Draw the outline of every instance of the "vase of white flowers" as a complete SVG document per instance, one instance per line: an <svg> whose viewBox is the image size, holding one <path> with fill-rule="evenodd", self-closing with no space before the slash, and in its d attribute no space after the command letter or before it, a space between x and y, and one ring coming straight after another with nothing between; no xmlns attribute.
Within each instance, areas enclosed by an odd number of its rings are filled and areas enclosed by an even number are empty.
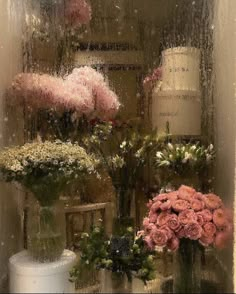
<svg viewBox="0 0 236 294"><path fill-rule="evenodd" d="M73 144L69 142L63 144L61 141L51 142L29 143L21 147L12 147L0 153L0 169L4 180L11 182L15 181L20 183L33 194L36 202L29 206L28 235L28 241L29 251L35 259L41 262L46 262L53 261L61 257L65 244L65 238L64 213L63 208L58 203L60 194L69 184L79 180L79 176L85 173L90 173L95 172L95 167L98 163L95 158L87 154L85 150L77 144Z"/></svg>
<svg viewBox="0 0 236 294"><path fill-rule="evenodd" d="M206 173L212 163L215 154L214 149L212 144L206 147L199 143L193 144L189 143L185 144L175 144L167 143L162 149L157 152L154 158L154 162L157 173L156 177L158 182L163 186L173 188L177 188L183 184L191 186L195 188L199 188L201 182L199 176Z"/></svg>

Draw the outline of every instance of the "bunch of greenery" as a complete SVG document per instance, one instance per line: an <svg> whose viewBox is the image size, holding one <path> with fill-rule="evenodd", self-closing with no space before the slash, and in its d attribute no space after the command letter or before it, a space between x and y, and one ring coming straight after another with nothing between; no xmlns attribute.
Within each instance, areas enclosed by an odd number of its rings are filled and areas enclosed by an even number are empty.
<svg viewBox="0 0 236 294"><path fill-rule="evenodd" d="M202 146L199 142L195 144L188 143L186 144L173 144L169 143L165 144L163 148L157 151L154 159L154 163L157 169L164 169L173 172L178 175L187 175L192 172L199 174L211 164L214 158L215 154L213 145L211 143L208 147Z"/></svg>
<svg viewBox="0 0 236 294"><path fill-rule="evenodd" d="M73 144L69 142L64 143L60 141L51 142L47 141L43 142L28 143L20 147L12 147L5 150L0 153L0 170L3 179L9 182L19 182L33 193L42 206L49 206L58 198L60 193L65 187L67 185L75 180L80 176L86 173L94 173L99 161L95 159L95 157L90 155L81 147L77 144Z"/></svg>
<svg viewBox="0 0 236 294"><path fill-rule="evenodd" d="M155 275L155 269L153 260L154 256L144 241L142 236L137 237L134 239L133 229L130 227L124 235L118 238L114 237L108 238L105 233L103 228L95 227L90 234L84 233L81 240L80 245L81 254L79 263L74 267L70 274L72 282L74 282L80 278L82 273L85 268L94 269L106 269L112 271L113 273L126 274L129 281L131 281L133 275L142 280L146 284L147 281L154 279Z"/></svg>
<svg viewBox="0 0 236 294"><path fill-rule="evenodd" d="M149 158L154 155L157 150L159 145L159 141L155 131L150 133L145 130L140 122L134 121L122 122L115 121L111 122L97 122L92 129L90 134L89 134L83 138L83 144L92 152L98 156L112 180L113 185L116 191L117 197L119 197L118 206L120 216L125 217L129 216L130 199L131 193L143 175L144 168L149 162Z"/></svg>

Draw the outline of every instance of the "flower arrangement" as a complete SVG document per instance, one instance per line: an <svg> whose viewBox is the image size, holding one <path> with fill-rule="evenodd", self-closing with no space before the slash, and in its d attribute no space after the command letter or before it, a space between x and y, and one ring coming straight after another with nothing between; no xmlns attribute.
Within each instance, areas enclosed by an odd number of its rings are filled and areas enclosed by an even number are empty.
<svg viewBox="0 0 236 294"><path fill-rule="evenodd" d="M156 168L161 169L165 169L173 172L177 175L181 175L188 174L191 172L199 173L212 163L215 154L213 145L211 144L207 147L200 145L200 143L192 144L191 143L185 144L175 144L167 143L163 149L158 151L156 154L154 161Z"/></svg>
<svg viewBox="0 0 236 294"><path fill-rule="evenodd" d="M9 182L19 182L33 193L42 206L50 205L58 198L60 193L64 188L64 187L84 173L94 173L98 162L93 156L88 155L84 149L78 145L68 142L64 143L60 141L52 142L47 141L45 142L40 142L28 143L20 147L12 147L5 150L0 153L0 169L3 179Z"/></svg>
<svg viewBox="0 0 236 294"><path fill-rule="evenodd" d="M21 73L14 78L10 92L11 96L16 97L21 103L25 102L28 107L35 110L40 109L55 109L61 111L71 111L88 117L111 118L116 114L120 106L119 100L117 96L110 88L103 75L99 73L95 70L89 67L83 67L73 70L73 72L64 79L44 74L43 75L27 73Z"/></svg>
<svg viewBox="0 0 236 294"><path fill-rule="evenodd" d="M130 217L131 196L137 184L142 176L143 168L148 162L149 156L157 150L158 140L155 132L149 133L143 129L139 122L130 121L126 122L112 121L114 122L97 122L89 135L84 137L83 141L85 146L99 157L105 168L112 180L113 185L116 191L117 199L118 217Z"/></svg>
<svg viewBox="0 0 236 294"><path fill-rule="evenodd" d="M78 27L82 25L83 24L87 24L90 22L92 13L91 7L87 0L67 0L65 6L66 4L65 11L65 19L68 21L66 22L72 25L72 27Z"/></svg>
<svg viewBox="0 0 236 294"><path fill-rule="evenodd" d="M178 190L169 193L156 195L148 204L149 210L149 215L144 219L143 223L144 229L143 233L145 240L150 248L153 249L157 246L162 247L166 247L175 252L179 247L181 240L188 239L199 242L202 246L206 247L212 245L218 248L224 248L232 236L232 217L229 212L225 207L220 197L214 194L203 194L190 187L182 185Z"/></svg>
<svg viewBox="0 0 236 294"><path fill-rule="evenodd" d="M82 236L80 244L80 261L71 272L71 281L75 281L80 278L83 270L87 268L99 270L100 269L106 269L114 273L121 274L126 274L129 281L132 281L132 275L140 279L145 283L154 278L154 269L153 252L149 249L141 236L137 236L134 240L133 234L133 230L130 226L121 238L107 237L102 227L95 227L90 234L84 233Z"/></svg>

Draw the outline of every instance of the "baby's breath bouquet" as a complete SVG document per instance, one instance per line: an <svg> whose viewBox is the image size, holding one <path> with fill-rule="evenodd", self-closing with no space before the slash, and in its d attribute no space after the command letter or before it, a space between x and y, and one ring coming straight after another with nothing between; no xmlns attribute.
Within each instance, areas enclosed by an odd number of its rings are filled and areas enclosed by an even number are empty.
<svg viewBox="0 0 236 294"><path fill-rule="evenodd" d="M3 178L7 181L20 183L33 193L42 206L50 205L58 198L64 187L84 173L94 173L97 162L94 157L88 155L84 149L78 145L68 142L64 143L60 141L51 142L48 141L40 143L36 142L32 143L28 143L21 147L15 147L9 148L0 153L0 168Z"/></svg>
<svg viewBox="0 0 236 294"><path fill-rule="evenodd" d="M167 180L172 180L173 177L178 178L176 177L185 178L189 178L193 175L199 175L206 171L211 164L214 158L215 154L213 145L205 146L198 142L195 144L190 143L184 144L185 143L177 144L173 144L169 143L165 144L161 150L158 150L154 158L154 164L157 169L167 176Z"/></svg>
<svg viewBox="0 0 236 294"><path fill-rule="evenodd" d="M69 142L64 143L60 141L52 142L40 142L28 143L20 147L12 147L5 150L0 153L0 168L2 179L9 182L17 182L21 184L26 188L34 195L38 202L30 207L30 211L37 210L37 218L34 214L28 223L28 246L33 256L40 261L52 261L59 258L64 248L65 243L61 232L62 228L58 227L58 223L63 219L64 215L60 216L57 213L57 209L54 207L61 193L65 187L85 173L93 173L98 162L93 156L88 155L84 149L77 144L73 144ZM29 212L29 219L31 215Z"/></svg>

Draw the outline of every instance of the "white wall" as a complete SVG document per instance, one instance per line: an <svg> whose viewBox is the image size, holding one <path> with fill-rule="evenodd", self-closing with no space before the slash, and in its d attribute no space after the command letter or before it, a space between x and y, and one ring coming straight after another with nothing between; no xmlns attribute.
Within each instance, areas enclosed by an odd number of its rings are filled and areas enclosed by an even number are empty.
<svg viewBox="0 0 236 294"><path fill-rule="evenodd" d="M22 70L22 49L22 21L21 19L23 15L23 0L0 0L0 148L6 145L18 143L22 143L23 135L22 122L22 111L13 107L13 109L7 109L5 101L5 92L15 74ZM6 292L8 258L21 249L23 245L22 222L22 214L23 198L22 194L10 185L4 183L0 183L0 292Z"/></svg>
<svg viewBox="0 0 236 294"><path fill-rule="evenodd" d="M236 13L236 0L215 0L215 23L214 27L215 57L214 63L216 79L215 85L216 117L216 136L217 156L216 179L216 190L232 207L235 199L236 191L236 139L236 108L235 104L236 92ZM234 265L236 261L236 247L235 245L234 256ZM234 270L235 290L236 293L236 273ZM231 252L229 252L228 258L232 260Z"/></svg>

